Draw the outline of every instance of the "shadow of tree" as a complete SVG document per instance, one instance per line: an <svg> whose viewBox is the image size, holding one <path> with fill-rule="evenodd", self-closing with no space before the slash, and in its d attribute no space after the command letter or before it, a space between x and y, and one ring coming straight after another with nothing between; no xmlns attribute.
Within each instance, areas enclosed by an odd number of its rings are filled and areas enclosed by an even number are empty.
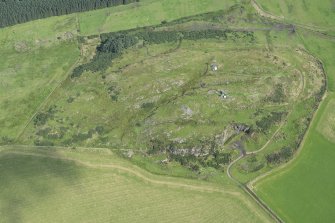
<svg viewBox="0 0 335 223"><path fill-rule="evenodd" d="M55 183L58 183L70 185L75 183L80 176L80 168L73 161L69 161L58 159L28 155L9 153L0 154L0 215L1 217L0 222L23 222L22 215L22 211L25 206L31 204L54 192L56 187ZM58 153L57 156L61 157Z"/></svg>

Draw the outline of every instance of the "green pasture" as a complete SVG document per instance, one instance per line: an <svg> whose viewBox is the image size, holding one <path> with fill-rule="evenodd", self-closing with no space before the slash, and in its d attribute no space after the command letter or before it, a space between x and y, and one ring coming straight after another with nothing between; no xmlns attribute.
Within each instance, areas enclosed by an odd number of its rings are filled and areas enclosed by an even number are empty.
<svg viewBox="0 0 335 223"><path fill-rule="evenodd" d="M325 70L327 74L327 89L332 92L334 92L335 90L335 64L334 55L335 43L334 39L320 36L319 37L305 31L300 31L299 34L300 40L304 47L310 52L314 55L321 60L325 68Z"/></svg>
<svg viewBox="0 0 335 223"><path fill-rule="evenodd" d="M71 68L79 57L79 52L76 40L76 24L75 19L68 17L56 17L45 20L40 20L3 29L0 30L0 49L2 56L0 63L0 129L0 143L8 143L14 140L18 133L23 130L24 126L40 105L58 84L64 79Z"/></svg>
<svg viewBox="0 0 335 223"><path fill-rule="evenodd" d="M291 77L295 76L297 82L290 82L293 90L292 94L296 95L295 103L291 103L290 106L274 106L274 112L282 109L288 113L282 125L274 125L266 135L261 135L256 133L246 141L246 146L250 152L262 149L262 151L256 154L251 158L240 159L231 169L232 175L240 181L245 183L266 172L276 167L276 165L267 164L266 159L266 155L285 147L292 148L296 148L297 144L297 137L302 136L309 125L309 119L313 113L312 111L315 105L314 97L312 91L317 92L320 87L325 80L321 70L315 71L316 64L311 65L310 62L313 61L316 63L315 58L306 51L299 50L302 46L299 36L295 36L282 32L272 32L263 40L274 52L278 51L282 53L282 58L286 59L290 65L294 65L297 69L290 73ZM288 46L294 49L295 53L284 52ZM265 36L258 36L259 41ZM271 107L272 104L264 106ZM282 46L284 41L286 46Z"/></svg>
<svg viewBox="0 0 335 223"><path fill-rule="evenodd" d="M332 208L332 204L335 198L332 192L335 188L334 175L333 171L335 154L334 135L335 122L333 117L334 105L334 63L333 52L335 48L334 41L316 36L306 32L299 32L301 42L312 54L321 59L324 65L328 80L328 93L326 98L319 109L302 146L301 150L297 155L296 159L290 164L282 169L273 172L269 177L265 177L255 184L256 191L266 203L278 213L282 218L288 222L333 222L335 218Z"/></svg>
<svg viewBox="0 0 335 223"><path fill-rule="evenodd" d="M0 190L0 222L116 222L230 222L269 222L269 218L240 190L230 187L220 187L202 183L174 178L169 178L154 176L104 151L77 151L47 149L25 148L12 148L2 148L0 154L0 173L1 177Z"/></svg>
<svg viewBox="0 0 335 223"><path fill-rule="evenodd" d="M319 125L323 125L325 129L331 124L334 128L335 123L324 123L322 119L330 114L334 109L334 99L334 95L330 94L328 99L324 102L318 113L308 134L301 152L297 158L289 165L282 170L276 172L269 177L263 179L256 183L255 188L258 195L285 220L288 222L333 222L335 218L332 205L335 198L334 194L335 184L333 171L335 167L333 160L335 159L334 143L330 142L318 131Z"/></svg>
<svg viewBox="0 0 335 223"><path fill-rule="evenodd" d="M334 30L335 26L335 19L334 21L335 13L335 2L332 0L314 1L316 0L296 0L292 1L286 0L255 0L261 6L263 10L277 16L283 16L285 20L290 21L309 26L319 29L324 30Z"/></svg>
<svg viewBox="0 0 335 223"><path fill-rule="evenodd" d="M25 144L101 147L123 148L137 150L147 150L149 138L165 138L178 141L192 141L209 138L227 131L229 124L234 122L255 125L255 122L270 113L294 109L287 105L293 103L299 98L308 97L318 91L322 83L322 76L313 76L318 74L311 72L307 66L310 62L307 56L302 56L287 49L278 47L276 51L272 53L264 51L266 45L250 45L243 43L215 40L203 40L199 41L184 41L177 50L176 43L155 45L130 49L118 59L114 60L111 67L103 74L94 74L87 72L77 79L69 80L56 92L40 112L45 114L50 112L50 118L40 125L32 121L19 141ZM260 147L271 135L277 128L275 124L266 134L258 133L255 139L249 142L250 150L254 150ZM277 83L285 87L285 95L280 103L265 100L272 95L273 88ZM216 94L221 90L226 91L229 96L225 101ZM210 66L213 62L218 64L219 68L217 72L210 71ZM296 68L304 69L304 73L291 74ZM310 78L314 78L314 85L309 84ZM300 118L305 113L298 113ZM305 77L305 85L301 82ZM201 87L201 82L207 86Z"/></svg>
<svg viewBox="0 0 335 223"><path fill-rule="evenodd" d="M90 35L109 32L113 32L123 30L160 24L163 21L169 21L189 16L223 9L227 9L238 1L234 0L205 0L207 1L199 0L141 0L140 2L122 6L107 8L99 10L80 13L78 16L80 24L80 35Z"/></svg>
<svg viewBox="0 0 335 223"><path fill-rule="evenodd" d="M141 42L114 60L106 72L85 72L80 78L66 78L78 64L87 62L93 55L99 40L96 36L77 43L78 35L85 36L155 25L194 15L226 9L240 1L234 0L143 0L138 3L34 21L0 30L0 144L24 144L32 147L0 147L0 222L240 222L268 222L268 216L225 175L226 165L221 170L203 166L196 172L172 160L163 165L166 154L150 155L146 153L152 139L177 143L185 143L189 146L199 145L230 136L221 146L222 151L230 151L234 160L243 152L252 152L266 147L258 154L242 159L232 167L232 175L244 184L281 165L267 163L265 156L286 147L295 148L312 120L312 124L293 162L255 183L255 192L286 222L335 222L332 207L334 200L335 119L333 113L335 106L335 39L300 27L293 31L258 16L247 1L243 1L244 13L239 8L216 15L214 20L203 14L193 21L177 22L156 29L176 30L219 29L228 28L253 30L255 41L251 42L232 38L225 40L219 38L158 44L146 45ZM288 1L256 0L262 8L273 15L284 16L286 22L298 23L313 29L334 32L335 2L330 0L320 1L306 0ZM327 96L317 113L316 118L312 119L324 81L320 64L316 59L321 60L327 75ZM256 131L249 135L244 133L232 134L234 123L251 125ZM283 117L272 122L267 117L277 112ZM225 92L229 97L224 100L217 92ZM219 67L217 71L210 70L213 63ZM238 148L235 142L243 142L244 148ZM55 149L55 146L63 146L68 149ZM92 148L83 150L80 146ZM265 130L260 132L262 124Z"/></svg>

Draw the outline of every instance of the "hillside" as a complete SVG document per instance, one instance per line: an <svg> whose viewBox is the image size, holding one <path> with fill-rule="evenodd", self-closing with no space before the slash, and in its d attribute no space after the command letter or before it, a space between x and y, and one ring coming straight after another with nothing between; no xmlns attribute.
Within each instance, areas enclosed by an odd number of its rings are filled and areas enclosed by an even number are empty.
<svg viewBox="0 0 335 223"><path fill-rule="evenodd" d="M0 185L0 222L133 222L317 222L333 222L335 218L331 208L334 187L332 165L334 157L335 121L331 111L334 107L334 70L335 30L332 23L333 11L328 3L317 4L314 0L289 3L285 1L162 0L144 0L132 3L125 1L101 1L97 4L80 1L69 1L64 6L58 1L36 1L27 7L28 1L2 1L15 6L6 11L14 16L25 8L29 15L0 30L0 49L4 56L0 63L0 174L4 179ZM36 4L50 4L41 14ZM9 15L1 14L10 20ZM37 11L28 8L34 6Z"/></svg>

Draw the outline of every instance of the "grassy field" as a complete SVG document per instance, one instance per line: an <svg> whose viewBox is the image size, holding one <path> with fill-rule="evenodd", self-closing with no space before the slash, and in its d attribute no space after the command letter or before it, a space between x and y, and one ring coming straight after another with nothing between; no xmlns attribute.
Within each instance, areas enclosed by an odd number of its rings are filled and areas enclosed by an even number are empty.
<svg viewBox="0 0 335 223"><path fill-rule="evenodd" d="M335 90L335 75L334 73L335 69L335 65L334 61L333 54L335 47L335 43L334 38L332 39L328 39L320 38L309 33L305 32L301 32L300 36L300 40L304 47L314 55L322 60L323 63L327 74L328 83L327 84L327 88L330 92L334 92Z"/></svg>
<svg viewBox="0 0 335 223"><path fill-rule="evenodd" d="M109 8L82 13L79 14L80 28L80 35L90 35L109 32L113 32L123 30L160 24L163 21L169 21L185 17L227 8L237 2L236 0L205 0L207 1L199 0L141 0L140 2L128 5Z"/></svg>
<svg viewBox="0 0 335 223"><path fill-rule="evenodd" d="M315 78L313 74L315 66L310 66L308 69L312 75L308 75L299 79L302 81L300 87L294 87L296 93L301 92L301 88L305 88L300 94L300 98L294 106L294 107L289 106L284 108L288 113L285 119L285 123L273 126L272 131L269 131L265 138L260 138L252 137L247 140L246 145L250 152L260 150L262 150L247 158L239 160L236 164L232 166L231 171L232 175L242 183L246 183L258 176L278 166L278 164L269 163L265 160L267 155L277 151L281 148L289 147L290 148L296 148L298 139L297 137L303 135L309 122L306 118L311 116L312 112L308 107L312 108L314 101L310 94L311 93L308 89L315 85ZM299 36L287 34L288 33L282 32L272 31L267 40L269 47L274 51L281 47L283 42L292 47L292 48L302 46ZM287 60L293 64L300 67L308 68L307 64L299 65L303 57L309 61L313 61L316 59L304 51L298 53L300 57L299 59L291 57ZM302 74L307 74L304 70ZM295 74L296 70L291 73ZM258 144L253 142L258 141Z"/></svg>
<svg viewBox="0 0 335 223"><path fill-rule="evenodd" d="M184 40L180 42L145 45L141 42L115 59L107 71L96 73L87 72L75 79L66 78L77 64L88 62L101 40L97 37L78 43L77 36L97 34L159 24L179 18L228 8L238 1L201 0L144 0L139 3L35 21L0 30L0 49L4 56L0 63L0 144L16 143L41 146L67 146L73 149L36 149L42 147L0 147L0 222L66 222L100 221L133 222L267 222L269 218L224 174L228 163L213 168L213 159L230 154L230 161L243 153L264 149L260 153L241 160L232 168L232 175L244 183L280 165L266 162L266 156L286 147L295 148L308 126L324 83L323 73L317 58L322 61L328 75L328 95L311 127L297 159L277 174L272 174L255 185L256 193L287 222L333 222L335 217L331 209L334 199L334 164L335 121L332 112L335 107L335 81L334 40L302 29L293 30L258 17L248 2L226 11L219 11L211 17L207 14L168 24L152 30L166 30L191 31L205 29L236 29L226 39L219 37L194 41ZM263 9L275 15L283 15L286 20L329 30L334 29L334 2L298 1L259 1ZM206 156L205 162L195 166L183 164L184 160L172 159L172 154L185 151L198 154L196 160ZM173 153L146 153L156 147L173 149ZM253 41L238 34L242 30L252 30ZM237 130L242 125L251 126L251 134ZM77 146L102 147L111 149L81 149ZM210 70L213 63L219 67L217 71ZM214 149L213 144L219 153L207 155ZM178 177L174 178L158 175L168 175Z"/></svg>
<svg viewBox="0 0 335 223"><path fill-rule="evenodd" d="M333 171L335 167L333 160L335 159L334 143L329 141L317 130L319 124L324 125L325 128L330 125L335 126L335 122L327 123L323 123L322 119L333 111L334 99L334 94L330 94L329 99L325 101L318 113L313 125L308 134L301 153L295 161L285 169L262 180L255 185L256 191L261 197L264 200L287 222L334 222L335 216L332 208L332 204L335 199L334 193L331 192L335 190L335 180Z"/></svg>
<svg viewBox="0 0 335 223"><path fill-rule="evenodd" d="M261 209L228 179L224 172L211 169L202 170L199 176L175 162L171 162L166 166L159 165L160 159L134 155L132 162L157 174L179 176L178 180L149 174L114 155L110 155L99 150L100 155L85 152L47 151L34 148L18 149L13 148L1 148L0 161L0 173L1 177L0 190L0 222L103 222L107 221L126 222L136 221L151 222L244 222L269 222L268 216ZM148 100L155 99L155 92L147 92L141 85L154 78L158 71L165 69L162 81L150 84L156 85L156 90L163 90L174 85L176 90L181 82L174 82L173 77L183 82L192 79L192 74L202 74L206 68L206 63L214 58L204 53L201 47L206 46L206 42L201 43L193 52L186 52L193 44L185 42L185 49L180 52L162 57L155 57L175 48L177 44L165 44L137 50L135 54L129 53L106 73L106 83L110 86L104 86L103 79L99 74L85 75L81 81L64 80L79 59L78 29L85 23L86 16L75 14L35 21L0 30L1 51L7 56L0 63L1 84L0 95L1 144L12 144L24 129L24 135L28 135L35 118L45 108L57 103L57 109L51 108L50 112L57 111L57 117L51 120L52 124L61 130L67 129L69 138L76 135L79 142L86 137L85 133L93 127L96 131L94 135L85 145L93 147L100 146L100 142L110 148L119 145L117 155L124 146L123 140L119 144L120 135L128 130L129 126L121 127L131 116L118 120L119 115L128 109L126 100L142 105ZM143 73L143 78L136 86L136 70L126 72L134 85L134 91L144 91L145 98L135 98L136 94L131 90L122 105L117 111L107 88L111 87L117 81L126 89L130 84L115 75L121 67L125 71L130 60L148 65L151 59L155 59L157 67L138 67ZM200 1L192 8L189 0L181 12L174 12L167 3L163 1L167 15L150 21L144 25L160 23L162 19L174 19L186 15L190 15L223 7L222 1L213 1L208 4ZM86 62L98 42L94 40L88 48L81 48L82 60ZM192 67L192 58L186 59L180 68L177 62L191 53L198 58L199 65ZM163 62L167 59L174 63L176 72L172 76L168 76L168 66ZM129 26L107 27L104 31L132 28L136 23ZM215 49L215 41L209 47L220 60L226 60ZM142 2L147 10L153 10L152 5L159 7L155 2ZM50 132L51 139L57 141L57 129ZM196 178L200 177L204 180L191 181L185 180L180 177ZM130 129L127 140L140 129ZM96 133L109 133L111 138L101 137ZM147 16L144 10L139 6L140 16ZM34 138L25 138L26 142L35 143ZM157 69L156 73L144 73L153 68ZM108 129L100 128L101 123L108 124ZM137 150L135 141L131 141L133 150ZM185 72L185 77L178 77L178 72ZM162 112L159 117L167 117L167 113ZM205 181L209 175L213 184ZM94 30L85 34L92 34L98 32ZM187 128L179 134L187 134ZM73 146L83 144L69 142ZM39 134L45 134L44 128ZM179 110L177 115L182 115Z"/></svg>
<svg viewBox="0 0 335 223"><path fill-rule="evenodd" d="M113 62L113 66L104 74L104 78L90 73L86 74L81 78L67 82L54 98L45 108L45 112L54 105L58 111L43 125L37 126L31 123L30 129L24 139L37 140L49 140L60 145L68 145L67 142L74 145L97 146L122 146L121 138L128 143L130 147L137 145L138 149L145 149L145 143L142 148L142 139L150 136L154 137L159 134L167 135L171 131L171 138L180 138L186 140L213 135L233 121L249 124L255 124L250 116L256 111L256 107L264 109L264 113L271 112L276 108L285 109L287 102L294 101L297 96L296 88L302 88L301 84L302 77L298 74L294 77L289 77L289 73L293 72L294 66L288 67L284 70L270 58L263 60L266 56L262 51L263 47L244 47L243 42L239 50L235 48L236 44L213 40L197 41L184 41L179 49L170 53L163 53L174 48L176 44L165 44L129 50L122 58ZM287 90L287 96L282 103L262 102L274 84L280 82ZM104 131L101 135L112 139L105 142L101 138L97 137L75 140L70 136L79 131L83 134L98 126L104 127ZM165 105L163 101L179 95L185 84L195 79L195 83L186 90L190 93L174 99L174 103ZM207 67L206 63L211 63L215 60L221 68L218 72L209 72L203 75ZM146 116L150 115L151 109L142 109L145 103L153 103L158 109L152 114L150 119L146 121ZM224 101L214 93L221 89L229 92L231 98ZM277 56L287 61L294 58L285 58L289 53L284 49L276 51ZM111 86L119 91L117 100L112 98L108 90ZM67 128L62 137L51 137L52 133L60 132L61 127ZM36 138L31 135L47 128L52 128L44 134L35 134ZM199 120L198 127L186 121ZM197 87L200 82L206 83L208 87ZM186 114L184 107L188 107L192 114ZM249 66L250 75L245 71L244 66ZM251 58L247 58L252 51L255 56ZM253 82L255 85L246 85L245 82ZM121 112L125 110L130 110L127 114ZM183 126L177 122L185 121ZM308 86L300 92L308 90ZM209 124L209 119L215 124ZM297 64L302 62L296 59ZM215 123L221 123L219 127ZM115 145L108 143L113 141ZM148 49L150 56L147 55Z"/></svg>
<svg viewBox="0 0 335 223"><path fill-rule="evenodd" d="M334 134L335 123L333 115L335 97L334 92L334 75L335 71L333 54L335 47L334 41L326 39L319 38L306 32L300 32L301 40L305 47L312 53L323 61L328 77L328 94L326 99L319 110L307 135L298 157L290 164L286 167L272 173L269 177L265 177L255 184L255 190L261 197L267 203L287 222L334 222L335 216L332 208L332 204L335 198L332 192L335 188L334 173L335 146L334 141Z"/></svg>
<svg viewBox="0 0 335 223"><path fill-rule="evenodd" d="M291 21L310 26L318 27L326 30L330 29L334 30L335 26L335 19L334 21L335 13L335 2L332 0L317 1L313 0L297 0L293 1L281 0L256 0L264 10L274 15L279 16L283 16L286 20Z"/></svg>
<svg viewBox="0 0 335 223"><path fill-rule="evenodd" d="M27 121L33 114L42 102L66 75L71 67L79 57L79 52L76 40L74 39L76 34L76 22L75 18L67 17L56 17L45 20L41 20L4 29L0 29L0 50L3 56L0 62L0 127L0 143L7 143L13 140L23 128Z"/></svg>
<svg viewBox="0 0 335 223"><path fill-rule="evenodd" d="M333 110L335 107L335 100L331 100L327 105L321 119L320 120L316 127L317 131L325 137L329 141L333 143L335 143L335 118L333 114Z"/></svg>
<svg viewBox="0 0 335 223"><path fill-rule="evenodd" d="M235 222L270 222L266 215L259 209L251 201L243 192L232 186L223 187L202 182L155 176L135 167L124 160L118 158L107 150L85 150L79 151L64 150L8 147L10 148L1 148L0 157L0 173L1 177L0 190L0 222L116 222Z"/></svg>
<svg viewBox="0 0 335 223"><path fill-rule="evenodd" d="M138 27L129 21L137 21L139 20L128 17L134 13L129 13L130 10L135 10L138 14L138 18L146 18L149 12L159 9L167 14L157 13L158 19L151 18L141 25L148 25L157 24L161 22L160 20L170 20L179 18L184 16L192 15L217 9L227 8L233 3L230 1L199 1L195 4L188 1L182 1L183 7L179 7L184 10L177 12L170 2L158 1L144 1L138 4L126 6L115 7L84 13L80 13L38 20L6 28L0 30L0 50L5 56L0 63L0 124L4 127L0 131L0 143L4 144L13 142L42 103L52 91L66 76L79 58L78 44L76 38L80 29L82 35L90 35L98 32L94 29L99 29L105 25L110 26L103 29L104 32L115 31ZM107 14L110 21L99 25L95 24L91 16L98 19ZM174 5L179 3L177 0ZM123 13L122 16L117 13ZM92 21L94 24L90 25Z"/></svg>
<svg viewBox="0 0 335 223"><path fill-rule="evenodd" d="M39 125L34 119L19 140L24 144L121 148L136 151L148 151L153 140L162 142L160 146L173 142L177 150L190 147L207 151L211 142L216 143L222 152L228 153L233 157L239 156L240 150L252 151L261 147L283 122L282 136L266 152L276 151L286 146L294 146L296 139L303 130L308 115L313 102L310 98L319 92L323 82L323 77L312 58L300 50L293 51L276 44L272 46L272 52L266 51L267 43L263 41L264 35L261 31L255 44L240 40L222 40L210 39L194 41L184 41L176 49L177 43L155 44L144 47L140 45L127 51L119 58L114 60L112 66L102 74L87 72L79 78L67 81L48 102L39 114L47 116L46 120ZM255 172L254 168L264 171L268 170L264 159L261 155L257 164L240 165L239 171L244 173ZM234 131L234 123L243 123L255 129L264 128L260 131L255 131L252 136ZM268 120L275 114L286 117L287 111L293 111L286 124L283 117L276 121ZM169 154L160 154L157 158L158 162L170 158ZM214 62L220 67L216 73L209 69ZM224 99L217 94L220 90L228 93L228 98ZM236 143L242 144L247 141L247 146L236 147ZM294 126L298 121L304 125ZM206 171L200 171L200 178ZM277 93L281 88L286 91ZM222 172L214 175L222 176Z"/></svg>

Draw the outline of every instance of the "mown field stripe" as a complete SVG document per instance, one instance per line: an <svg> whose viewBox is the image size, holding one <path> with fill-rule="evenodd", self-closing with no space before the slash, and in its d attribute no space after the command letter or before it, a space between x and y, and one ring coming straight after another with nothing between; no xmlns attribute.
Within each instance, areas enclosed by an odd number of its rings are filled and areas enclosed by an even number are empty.
<svg viewBox="0 0 335 223"><path fill-rule="evenodd" d="M187 184L172 182L168 181L164 181L152 179L133 169L119 165L113 164L94 164L77 159L71 158L61 157L61 156L41 154L32 152L10 151L5 151L3 150L0 154L0 156L11 154L29 156L42 157L62 160L75 162L76 164L91 168L115 169L117 169L131 174L141 179L150 183L169 186L180 188L184 188L186 189L199 191L210 192L214 192L225 193L236 196L241 196L241 193L233 191L226 190L220 189L222 188L217 188L206 186L198 186Z"/></svg>

